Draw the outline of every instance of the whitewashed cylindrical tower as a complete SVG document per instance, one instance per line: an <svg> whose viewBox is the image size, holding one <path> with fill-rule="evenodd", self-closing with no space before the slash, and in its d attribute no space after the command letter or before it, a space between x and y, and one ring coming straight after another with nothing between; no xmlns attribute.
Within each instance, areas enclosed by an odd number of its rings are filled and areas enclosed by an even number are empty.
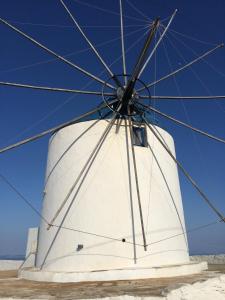
<svg viewBox="0 0 225 300"><path fill-rule="evenodd" d="M130 192L126 136L124 122L123 120L118 132L114 124L86 175L82 175L73 190L67 202L54 221L54 225L48 231L45 221L40 224L36 262L36 267L43 267L43 270L59 272L77 272L149 267L189 263L188 247L186 238L184 218L177 166L149 129L144 127L139 137L143 137L146 130L147 140L143 145L134 145L145 233L148 246L146 251L144 251L139 209L131 149L131 142L129 137L129 161L131 172L131 190ZM88 120L66 127L53 135L50 141L47 167L45 192L42 213L46 220L50 221L54 217L77 178L106 127L110 124L108 120L100 120L95 124L96 120ZM173 139L169 133L157 126L156 128L175 157L175 149ZM65 213L72 200L74 202L65 218ZM55 235L63 218L64 222L56 237ZM154 151L153 155L150 148Z"/></svg>

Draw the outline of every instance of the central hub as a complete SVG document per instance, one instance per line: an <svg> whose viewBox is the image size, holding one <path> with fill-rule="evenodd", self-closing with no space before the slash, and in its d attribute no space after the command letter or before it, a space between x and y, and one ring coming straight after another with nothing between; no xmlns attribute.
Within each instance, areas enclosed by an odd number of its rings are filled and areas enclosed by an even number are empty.
<svg viewBox="0 0 225 300"><path fill-rule="evenodd" d="M127 80L129 85L125 85L118 87L114 90L108 86L114 81L110 78L104 83L102 91L102 96L104 101L111 110L117 112L123 116L130 116L137 115L143 108L140 107L141 96L138 91L139 89L143 89L142 95L147 93L150 99L150 94L149 90L143 82L139 78L132 84L129 80L130 75L116 75L117 79L122 83L125 82L125 77ZM110 102L115 101L113 104ZM109 96L110 92L112 95ZM115 93L114 95L111 93Z"/></svg>
<svg viewBox="0 0 225 300"><path fill-rule="evenodd" d="M117 98L120 101L122 101L126 87L125 85L124 88L120 87L118 88L116 92ZM134 101L138 101L139 98L138 93L137 91L133 90L133 92L129 100L129 103Z"/></svg>
<svg viewBox="0 0 225 300"><path fill-rule="evenodd" d="M124 88L120 87L117 90L117 98L122 106L121 105L120 114L125 115L132 115L134 111L134 106L136 101L138 101L138 96L137 92L133 89L127 92L126 94L126 86L122 87Z"/></svg>
<svg viewBox="0 0 225 300"><path fill-rule="evenodd" d="M122 99L124 95L124 93L126 86L124 86L124 89L121 87L118 88L116 92L117 96L117 99L120 101L122 101Z"/></svg>

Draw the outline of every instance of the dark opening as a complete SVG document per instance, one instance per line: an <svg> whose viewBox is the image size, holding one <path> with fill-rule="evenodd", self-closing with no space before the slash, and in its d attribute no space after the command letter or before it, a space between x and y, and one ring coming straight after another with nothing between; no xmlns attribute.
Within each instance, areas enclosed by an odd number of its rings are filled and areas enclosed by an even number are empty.
<svg viewBox="0 0 225 300"><path fill-rule="evenodd" d="M145 127L141 127L133 126L133 144L136 146L147 147L147 134L146 129Z"/></svg>
<svg viewBox="0 0 225 300"><path fill-rule="evenodd" d="M77 247L76 252L77 250L77 252L82 250L84 246L82 244L78 244Z"/></svg>

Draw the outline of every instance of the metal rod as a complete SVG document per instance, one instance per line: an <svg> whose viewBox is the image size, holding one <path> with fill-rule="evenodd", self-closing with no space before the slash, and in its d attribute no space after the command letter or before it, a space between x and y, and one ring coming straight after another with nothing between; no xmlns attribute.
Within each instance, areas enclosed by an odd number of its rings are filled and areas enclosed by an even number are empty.
<svg viewBox="0 0 225 300"><path fill-rule="evenodd" d="M187 238L186 236L184 227L176 204L170 188L165 175L159 162L153 149L148 142L148 146L152 154L155 161L162 176L168 191L173 204L175 210L180 224L181 228L183 232L186 244L188 246Z"/></svg>
<svg viewBox="0 0 225 300"><path fill-rule="evenodd" d="M126 61L125 52L124 37L124 33L123 16L123 11L122 0L119 0L120 8L120 19L121 35L121 44L122 52L123 68L123 73L126 74L127 74L126 67ZM125 74L124 79L125 87L127 84L127 77Z"/></svg>
<svg viewBox="0 0 225 300"><path fill-rule="evenodd" d="M132 9L136 11L141 17L143 20L143 16L145 18L147 22L151 22L152 20L146 15L141 11L133 4L128 0L126 0L126 1Z"/></svg>
<svg viewBox="0 0 225 300"><path fill-rule="evenodd" d="M7 179L1 174L2 179L6 182L13 191L33 210L48 226L48 222L40 212L36 210L28 199L11 183L10 183L8 179ZM128 244L133 244L132 242L128 241L122 241L122 239L117 238L104 235L96 234L98 233L89 232L73 228L65 227L60 227L63 229L70 231L78 232L84 234L93 236L97 236L103 238L114 241L121 242ZM141 244L135 244L138 246L143 247L143 245ZM59 227L59 226L54 224L53 226L55 227Z"/></svg>
<svg viewBox="0 0 225 300"><path fill-rule="evenodd" d="M225 140L217 137L213 135L196 128L175 118L168 115L160 111L155 108L146 106L147 105L140 104L144 107L150 111L153 111L158 114L176 123L194 131L207 137L222 143L225 144Z"/></svg>
<svg viewBox="0 0 225 300"><path fill-rule="evenodd" d="M165 29L164 30L164 31L155 45L148 58L142 68L139 74L138 78L140 78L140 77L148 64L158 47L160 43L170 26L178 10L176 9L172 15Z"/></svg>
<svg viewBox="0 0 225 300"><path fill-rule="evenodd" d="M194 187L208 205L216 214L220 219L221 221L225 222L225 218L217 209L211 202L208 198L200 188L190 175L182 165L175 157L170 150L164 143L159 136L155 131L153 128L154 127L150 125L145 118L144 116L143 119L145 123L166 151L173 160L177 165L185 176Z"/></svg>
<svg viewBox="0 0 225 300"><path fill-rule="evenodd" d="M118 121L116 125L116 128L115 133L118 134L119 132L120 127L123 120L124 119L120 118L116 121Z"/></svg>
<svg viewBox="0 0 225 300"><path fill-rule="evenodd" d="M129 187L129 191L131 210L131 215L132 227L133 245L134 261L135 265L137 261L136 246L135 228L134 212L133 203L132 187L131 172L130 160L129 145L128 134L127 121L128 120L124 119L125 125L125 135L126 141L127 159L128 173Z"/></svg>
<svg viewBox="0 0 225 300"><path fill-rule="evenodd" d="M12 190L29 206L46 224L50 224L49 223L45 217L34 207L32 203L30 203L22 193L2 174L0 174L0 179L2 179L11 189Z"/></svg>
<svg viewBox="0 0 225 300"><path fill-rule="evenodd" d="M6 82L0 81L0 85L7 86L11 86L15 87L32 89L37 90L41 90L58 92L62 92L79 94L92 95L102 95L102 92L92 91L79 90L71 89L58 88L42 86L38 86L27 84L16 83L10 82ZM111 93L106 93L105 95L109 96L113 96L115 94Z"/></svg>
<svg viewBox="0 0 225 300"><path fill-rule="evenodd" d="M195 227L189 230L186 230L185 232L186 236L188 232L189 234L195 231L206 228L207 227L218 224L222 221L220 220L215 221L210 223ZM179 233L174 235L158 240L157 240L147 245L150 245L151 247L151 245L159 243L176 237L183 235L183 233Z"/></svg>
<svg viewBox="0 0 225 300"><path fill-rule="evenodd" d="M122 99L122 111L125 112L127 111L128 104L133 93L134 88L136 81L138 78L140 70L143 65L144 62L149 48L159 22L159 18L155 20L150 30L149 31L147 38L143 47L138 58L134 68L132 72L132 74L125 89Z"/></svg>
<svg viewBox="0 0 225 300"><path fill-rule="evenodd" d="M153 147L151 147L149 143L147 143L148 147L149 148L156 163L162 176L168 191L170 196L175 210L181 227L184 234L186 245L188 246L187 238L185 234L185 232L181 218L173 196L170 188L168 183L161 166L158 159L157 158L155 153L153 149ZM139 136L136 137L138 138L140 142L140 140ZM144 121L142 118L142 122ZM146 125L145 123L145 127L146 129Z"/></svg>
<svg viewBox="0 0 225 300"><path fill-rule="evenodd" d="M47 228L47 230L49 230L56 219L67 202L73 191L75 187L78 183L84 173L90 162L94 156L99 147L99 146L104 138L107 131L108 131L108 126L104 131L90 155L85 164L81 170L76 178L74 183L70 188L66 195L65 199L62 202L60 206L51 220ZM95 123L96 125L96 122Z"/></svg>
<svg viewBox="0 0 225 300"><path fill-rule="evenodd" d="M77 137L76 138L66 149L57 160L56 162L51 169L51 170L46 178L45 182L44 191L45 189L47 184L49 180L49 179L56 168L60 162L69 150L74 146L76 142L82 138L86 133L98 123L101 119L98 119L93 123L86 129Z"/></svg>
<svg viewBox="0 0 225 300"><path fill-rule="evenodd" d="M189 67L195 63L199 61L205 57L212 53L219 48L223 47L224 45L225 44L221 44L219 45L218 45L212 49L206 52L202 55L188 63L182 67L176 70L161 78L153 82L148 84L147 87L151 87L152 86L157 84L162 81L171 77L183 70ZM145 89L146 87L144 87L136 91L138 91L139 92Z"/></svg>
<svg viewBox="0 0 225 300"><path fill-rule="evenodd" d="M130 81L132 81L136 80L139 76L139 74L145 60L146 56L148 50L152 40L154 36L159 23L159 18L157 18L154 22L149 32L148 36L144 45L139 56L135 66L132 73Z"/></svg>
<svg viewBox="0 0 225 300"><path fill-rule="evenodd" d="M105 68L109 74L115 82L117 85L121 86L121 84L118 79L113 73L103 59L100 55L96 48L94 46L88 38L87 36L82 29L75 18L72 14L69 9L66 5L63 0L60 0L61 3L67 12L71 19L78 29L81 34L84 38L88 44L94 52L97 57L102 64Z"/></svg>
<svg viewBox="0 0 225 300"><path fill-rule="evenodd" d="M31 137L27 138L23 140L8 146L0 149L0 154L4 152L8 151L15 148L43 137L48 134L52 133L65 127L73 124L81 120L82 119L91 115L98 111L107 106L105 103L103 104L97 108L93 109L92 110L77 117L69 121L59 125L51 128L40 133ZM115 100L110 103L110 104L114 104L112 103L117 102L117 100Z"/></svg>
<svg viewBox="0 0 225 300"><path fill-rule="evenodd" d="M76 2L82 5L96 9L104 12L109 13L113 15L119 16L119 14L117 12L103 8L104 7L95 6L97 5L90 4L91 2L88 3L83 1L84 0L73 0ZM124 17L125 17L132 20L138 21L143 23L143 21L145 25L146 21L143 20L143 17L142 19L134 17L128 15L124 15Z"/></svg>
<svg viewBox="0 0 225 300"><path fill-rule="evenodd" d="M135 154L133 137L132 124L131 117L128 118L130 133L131 147L132 153L133 163L135 179L136 187L138 202L139 210L141 225L143 240L144 250L147 251L147 247L146 238L145 234L143 217L141 201L139 186L138 175L137 171L136 158Z"/></svg>
<svg viewBox="0 0 225 300"><path fill-rule="evenodd" d="M98 148L93 157L79 185L74 196L73 197L61 221L59 226L47 251L43 261L40 267L40 269L42 269L51 250L62 227L69 212L73 204L86 177L96 157L111 129L115 121L117 114L117 112L115 112L112 119L108 125L107 126L102 136L103 136L103 138L98 146Z"/></svg>
<svg viewBox="0 0 225 300"><path fill-rule="evenodd" d="M142 95L144 96L139 95L139 98L144 99L151 99L168 100L175 100L179 99L186 100L198 99L202 100L206 99L225 99L225 95L208 96L165 96L148 96Z"/></svg>
<svg viewBox="0 0 225 300"><path fill-rule="evenodd" d="M41 48L59 59L70 66L74 67L76 69L82 73L93 79L102 84L105 84L105 82L101 79L87 71L73 63L62 56L51 50L27 34L23 32L19 29L9 23L5 20L1 18L0 17L0 22L1 22L9 27L33 43ZM106 85L111 88L114 89L116 88L109 84Z"/></svg>
<svg viewBox="0 0 225 300"><path fill-rule="evenodd" d="M123 241L123 239L119 238L112 237L110 236L102 235L92 232L88 232L86 231L73 228L61 226L61 228L62 229L66 230L80 233L93 236L102 238L107 239L109 240L118 242L133 245L133 242L127 241L128 240ZM143 245L141 244L136 244L136 246L143 247ZM54 227L59 228L60 226L56 225L53 225Z"/></svg>

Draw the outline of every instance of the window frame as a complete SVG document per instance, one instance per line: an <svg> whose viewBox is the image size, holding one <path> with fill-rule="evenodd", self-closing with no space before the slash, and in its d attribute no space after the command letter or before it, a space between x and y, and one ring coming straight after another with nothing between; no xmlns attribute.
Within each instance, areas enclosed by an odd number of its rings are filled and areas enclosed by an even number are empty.
<svg viewBox="0 0 225 300"><path fill-rule="evenodd" d="M146 126L140 125L134 125L136 124L132 125L133 144L135 146L144 147L148 147L147 134ZM141 141L140 139L141 137Z"/></svg>

